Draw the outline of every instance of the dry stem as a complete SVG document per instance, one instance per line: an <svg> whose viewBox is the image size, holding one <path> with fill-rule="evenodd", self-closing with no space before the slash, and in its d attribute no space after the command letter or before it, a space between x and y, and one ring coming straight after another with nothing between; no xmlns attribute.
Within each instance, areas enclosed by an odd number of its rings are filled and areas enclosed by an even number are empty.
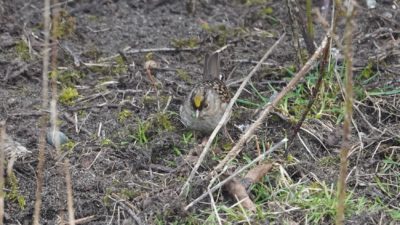
<svg viewBox="0 0 400 225"><path fill-rule="evenodd" d="M51 121L51 132L56 132L60 130L57 124L58 113L57 108L57 92L58 94L57 85L57 80L58 74L57 67L57 63L58 45L52 45L51 66L52 71L51 82L51 93L52 95L50 107ZM69 162L67 158L63 164L57 168L62 172L59 174L65 174L65 182L66 186L67 200L68 219L70 225L75 225L74 210L73 206L72 183L69 168ZM59 14L57 6L54 10L54 15L52 21L52 42L56 43L58 42L56 34L58 29ZM57 133L55 136L55 146L57 153L58 158L61 154L61 150L60 137ZM55 4L58 2L55 0Z"/></svg>
<svg viewBox="0 0 400 225"><path fill-rule="evenodd" d="M348 159L347 159L351 145L350 141L351 133L352 109L353 104L352 75L353 77L352 68L352 34L353 26L352 22L353 10L353 2L349 0L347 7L346 20L346 24L344 36L345 46L344 53L346 65L345 82L345 115L343 127L343 140L341 148L340 157L341 160L340 165L340 172L338 182L338 201L336 219L336 224L340 225L344 223L345 200L346 196L346 179L347 173Z"/></svg>
<svg viewBox="0 0 400 225"><path fill-rule="evenodd" d="M35 202L33 218L33 225L39 225L40 217L40 212L42 200L41 197L43 185L43 179L44 175L43 173L45 158L45 140L46 124L46 120L47 114L42 114L40 121L40 125L39 146L38 164L37 171L37 183L35 195ZM46 110L48 106L48 77L49 55L49 40L50 36L49 32L50 18L50 0L44 0L44 10L43 14L44 20L44 35L43 58L42 86L42 110Z"/></svg>
<svg viewBox="0 0 400 225"><path fill-rule="evenodd" d="M0 121L0 225L3 225L4 211L4 187L5 183L4 176L4 164L5 156L4 151L5 153L5 149L6 143L5 145L6 138L5 123L4 121Z"/></svg>

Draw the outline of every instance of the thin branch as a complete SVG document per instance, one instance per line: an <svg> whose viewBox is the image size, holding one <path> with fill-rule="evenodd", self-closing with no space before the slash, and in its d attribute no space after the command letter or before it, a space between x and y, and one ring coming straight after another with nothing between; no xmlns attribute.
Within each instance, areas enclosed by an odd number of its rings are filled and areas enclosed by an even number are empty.
<svg viewBox="0 0 400 225"><path fill-rule="evenodd" d="M128 47L122 50L123 55L124 54L136 54L141 53L160 52L171 52L190 51L194 51L199 49L199 47L191 48L171 48L165 47L159 48L141 49L133 49L130 47ZM102 62L110 60L120 56L122 54L115 54L105 58L101 58L99 61L103 61Z"/></svg>
<svg viewBox="0 0 400 225"><path fill-rule="evenodd" d="M209 152L212 142L216 136L220 129L225 123L228 119L232 108L235 102L250 79L261 66L261 65L269 56L277 46L283 39L285 37L285 33L284 33L265 54L259 62L247 76L243 81L241 85L234 95L226 109L224 114L223 116L214 130L210 136L207 143L204 148L197 162L191 172L187 180L183 186L180 194L181 196L185 194L186 195L187 194L190 183L197 171L204 159L207 153Z"/></svg>
<svg viewBox="0 0 400 225"><path fill-rule="evenodd" d="M215 203L214 198L211 191L209 189L208 191L212 207L214 212L219 225L222 225L222 222L218 212L218 210Z"/></svg>

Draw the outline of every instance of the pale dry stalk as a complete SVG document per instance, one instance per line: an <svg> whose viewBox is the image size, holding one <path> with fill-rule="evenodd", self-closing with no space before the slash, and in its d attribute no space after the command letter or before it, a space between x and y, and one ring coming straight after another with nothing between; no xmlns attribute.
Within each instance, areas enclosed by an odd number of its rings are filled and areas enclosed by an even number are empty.
<svg viewBox="0 0 400 225"><path fill-rule="evenodd" d="M35 196L35 201L33 217L33 225L40 225L40 215L42 199L41 196L42 194L43 184L45 155L45 143L46 121L47 115L43 114L40 120L40 127L39 142L38 146L39 150L37 172L37 182ZM49 45L50 33L49 29L50 25L50 0L44 0L44 9L43 13L44 21L44 27L43 31L44 35L43 56L42 64L43 68L42 69L42 110L46 110L48 107L48 78L49 56Z"/></svg>
<svg viewBox="0 0 400 225"><path fill-rule="evenodd" d="M343 138L340 154L340 172L338 182L338 201L336 219L336 225L342 225L344 222L345 203L346 195L346 179L348 167L348 156L351 146L350 140L351 136L351 128L353 100L352 79L353 74L352 61L352 39L353 23L352 19L354 11L353 8L353 1L348 1L346 16L346 24L344 36L345 47L344 51L345 63L346 67L345 76L345 115L343 127L343 133L342 140Z"/></svg>

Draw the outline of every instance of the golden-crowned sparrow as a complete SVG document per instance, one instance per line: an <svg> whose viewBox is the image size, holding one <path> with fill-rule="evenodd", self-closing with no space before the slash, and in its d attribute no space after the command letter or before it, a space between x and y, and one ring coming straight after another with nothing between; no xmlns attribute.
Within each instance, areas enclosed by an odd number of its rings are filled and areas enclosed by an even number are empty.
<svg viewBox="0 0 400 225"><path fill-rule="evenodd" d="M230 100L230 92L224 83L220 78L220 69L219 54L215 53L211 55L206 55L202 82L198 84L189 92L180 108L180 115L182 123L187 127L192 130L198 131L202 133L211 133L220 121Z"/></svg>
<svg viewBox="0 0 400 225"><path fill-rule="evenodd" d="M22 158L23 157L29 153L31 153L28 149L18 142L13 140L12 138L7 135L6 134L4 138L1 142L0 140L0 148L4 148L3 149L5 156L5 158L8 162L8 160L14 160L18 158Z"/></svg>

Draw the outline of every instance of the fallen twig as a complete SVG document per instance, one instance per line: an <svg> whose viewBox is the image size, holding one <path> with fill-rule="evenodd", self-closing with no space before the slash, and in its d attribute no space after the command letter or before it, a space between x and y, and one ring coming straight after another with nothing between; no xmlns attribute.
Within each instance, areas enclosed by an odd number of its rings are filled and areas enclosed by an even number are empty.
<svg viewBox="0 0 400 225"><path fill-rule="evenodd" d="M75 223L76 225L81 224L83 224L88 223L96 219L95 215L91 215L91 216L84 217L79 219L75 219ZM65 225L69 225L69 223L67 222L62 223Z"/></svg>
<svg viewBox="0 0 400 225"><path fill-rule="evenodd" d="M188 51L194 51L199 49L199 47L191 48L167 48L169 47L159 48L141 49L133 49L130 47L128 47L122 50L123 55L124 54L136 54L141 53L160 52L169 52ZM121 55L122 54L116 54L105 58L101 58L99 61L103 61L102 62L110 60L117 57Z"/></svg>
<svg viewBox="0 0 400 225"><path fill-rule="evenodd" d="M161 48L143 49L131 49L129 46L129 48L124 50L124 53L127 54L145 53L152 52L168 52L185 51L192 51L200 49L198 48L200 47L190 48L167 48L169 47Z"/></svg>

